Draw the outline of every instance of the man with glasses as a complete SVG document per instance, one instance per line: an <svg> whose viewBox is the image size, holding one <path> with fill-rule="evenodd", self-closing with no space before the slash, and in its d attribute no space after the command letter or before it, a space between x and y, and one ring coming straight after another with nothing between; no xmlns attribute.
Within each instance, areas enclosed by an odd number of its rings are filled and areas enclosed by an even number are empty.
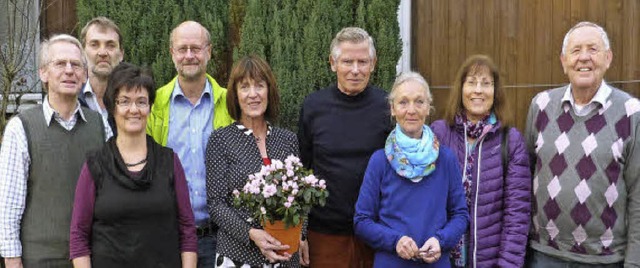
<svg viewBox="0 0 640 268"><path fill-rule="evenodd" d="M308 247L309 253L301 252L302 264L309 264L313 267L373 267L373 251L354 236L353 229L354 208L369 158L374 151L384 147L385 141L391 129L390 120L390 112L385 91L369 84L369 79L376 63L376 54L373 40L364 29L353 27L341 29L332 42L329 59L332 71L336 73L338 83L310 94L305 100L301 109L298 136L302 160L305 166L314 170L316 175L327 181L327 188L330 194L325 207L315 207L311 212L308 225Z"/></svg>
<svg viewBox="0 0 640 268"><path fill-rule="evenodd" d="M86 154L101 147L105 139L105 132L100 114L79 105L77 94L86 79L86 64L80 42L74 37L65 34L55 36L41 44L38 59L39 66L38 73L47 93L42 105L24 111L9 121L6 127L0 152L0 253L5 259L6 267L71 267L69 260L69 236L71 213L76 183Z"/></svg>
<svg viewBox="0 0 640 268"><path fill-rule="evenodd" d="M113 21L105 17L96 17L89 21L81 31L80 38L83 45L88 65L88 80L79 95L80 101L89 108L101 114L107 130L107 137L112 136L112 131L107 121L108 114L105 106L103 100L109 76L114 68L123 60L123 48L121 47L122 39L119 28Z"/></svg>
<svg viewBox="0 0 640 268"><path fill-rule="evenodd" d="M188 184L190 199L197 227L198 243L198 267L213 267L215 259L215 248L217 227L212 224L209 218L206 199L206 171L204 161L204 153L208 139L213 130L229 125L233 121L228 113L226 106L226 89L220 86L206 71L207 64L211 57L210 33L200 24L193 21L186 21L177 26L170 34L170 52L178 75L170 82L156 91L156 99L152 107L147 126L147 131L158 143L171 148L177 153L183 165Z"/></svg>

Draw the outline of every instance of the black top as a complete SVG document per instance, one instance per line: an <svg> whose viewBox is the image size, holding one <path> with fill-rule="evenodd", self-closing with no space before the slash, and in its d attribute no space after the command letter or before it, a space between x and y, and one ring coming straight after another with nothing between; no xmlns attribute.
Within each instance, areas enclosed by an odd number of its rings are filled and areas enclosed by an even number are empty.
<svg viewBox="0 0 640 268"><path fill-rule="evenodd" d="M111 138L101 150L87 156L87 164L95 182L96 192L91 242L92 256L91 255L92 267L181 267L181 256L177 206L174 184L174 154L172 150L155 143L151 137L147 135L147 165L139 172L131 173L127 169L115 144L115 138Z"/></svg>
<svg viewBox="0 0 640 268"><path fill-rule="evenodd" d="M258 248L249 238L249 229L254 228L261 229L260 223L252 218L253 214L247 209L233 207L233 189L241 190L245 184L249 175L260 171L263 161L252 132L237 122L233 124L213 132L209 139L206 150L205 159L207 178L207 199L210 216L213 222L219 226L216 251L220 254L236 261L254 266L259 266L268 263ZM298 147L295 134L287 130L271 126L266 138L267 156L271 159L277 159L283 161L290 155L298 155ZM296 252L289 263L285 263L284 267L299 267L299 260Z"/></svg>
<svg viewBox="0 0 640 268"><path fill-rule="evenodd" d="M332 234L353 234L353 224L354 208L367 164L372 153L376 150L384 147L385 141L392 128L390 120L390 112L386 92L374 86L367 86L364 91L354 96L345 95L334 85L310 94L304 101L300 114L298 139L300 144L301 158L305 167L312 168L317 176L326 180L329 196L325 207L316 207L312 210L309 220L309 229L318 232Z"/></svg>

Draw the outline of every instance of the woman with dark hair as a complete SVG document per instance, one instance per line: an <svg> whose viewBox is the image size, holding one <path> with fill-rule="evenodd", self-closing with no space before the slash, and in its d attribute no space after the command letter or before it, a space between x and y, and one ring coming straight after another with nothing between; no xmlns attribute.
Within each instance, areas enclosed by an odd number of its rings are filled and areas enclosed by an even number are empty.
<svg viewBox="0 0 640 268"><path fill-rule="evenodd" d="M530 217L531 179L528 156L523 137L517 129L511 126L511 117L506 107L506 99L504 89L500 87L500 77L498 69L489 57L482 55L475 55L468 58L461 66L454 80L444 120L432 122L431 127L441 143L454 151L462 168L462 180L466 196L466 201L470 215L469 229L452 252L452 264L457 267L523 267Z"/></svg>
<svg viewBox="0 0 640 268"><path fill-rule="evenodd" d="M236 122L230 126L217 130L210 136L206 150L207 182L207 199L211 218L219 227L217 242L216 267L295 267L299 266L297 253L292 256L287 253L278 255L277 250L286 250L290 246L282 244L263 230L259 222L252 218L252 213L247 209L233 207L232 191L243 187L249 175L260 171L262 165L269 165L272 159L284 159L290 155L299 155L296 135L287 130L271 126L270 122L277 119L279 108L279 97L276 82L270 67L263 59L255 56L246 56L238 61L232 70L227 89L227 108L231 116ZM308 253L306 241L301 241L300 250L304 260Z"/></svg>
<svg viewBox="0 0 640 268"><path fill-rule="evenodd" d="M133 64L121 63L114 69L109 78L105 96L105 103L114 135L100 150L88 155L77 184L71 223L70 256L75 267L196 267L197 257L197 239L184 171L176 154L170 149L157 144L145 131L147 118L155 96L155 84L151 75Z"/></svg>

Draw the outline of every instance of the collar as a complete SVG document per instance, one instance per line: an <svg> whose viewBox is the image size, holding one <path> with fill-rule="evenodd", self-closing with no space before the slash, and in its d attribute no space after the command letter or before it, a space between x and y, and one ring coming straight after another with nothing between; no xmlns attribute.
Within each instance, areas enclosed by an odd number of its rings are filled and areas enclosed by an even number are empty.
<svg viewBox="0 0 640 268"><path fill-rule="evenodd" d="M241 122L237 121L233 123L235 124L235 126L246 135L248 136L252 136L253 134L253 130L248 128L240 123ZM272 128L271 124L267 121L267 136L269 136L272 130Z"/></svg>
<svg viewBox="0 0 640 268"><path fill-rule="evenodd" d="M603 107L612 91L612 89L606 84L604 80L603 80L595 95L587 105L589 105L595 102L601 104ZM564 103L568 102L573 106L575 106L575 101L571 93L571 85L569 84L566 89L561 101Z"/></svg>
<svg viewBox="0 0 640 268"><path fill-rule="evenodd" d="M52 108L50 104L48 98L48 94L44 99L42 107L43 107L43 112L47 126L49 126L51 121L54 117L59 117L59 113ZM76 106L75 110L72 114L79 114L79 116L83 121L87 122L87 121L82 110L78 101L76 99Z"/></svg>
<svg viewBox="0 0 640 268"><path fill-rule="evenodd" d="M89 96L92 96L96 94L93 91L90 83L88 79L83 88L82 92L86 97L87 93Z"/></svg>
<svg viewBox="0 0 640 268"><path fill-rule="evenodd" d="M184 93L179 84L179 82L176 77L176 80L175 85L170 98L172 102L176 100L174 99L178 96L185 98ZM210 98L212 95L212 86L208 79L205 79L205 87L201 94L200 98L201 100L203 96L208 95Z"/></svg>

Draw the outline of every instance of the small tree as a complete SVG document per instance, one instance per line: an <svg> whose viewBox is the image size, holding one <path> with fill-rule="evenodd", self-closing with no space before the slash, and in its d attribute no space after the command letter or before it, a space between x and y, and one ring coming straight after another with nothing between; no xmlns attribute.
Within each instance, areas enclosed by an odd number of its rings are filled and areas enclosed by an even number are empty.
<svg viewBox="0 0 640 268"><path fill-rule="evenodd" d="M4 37L0 40L0 94L1 98L0 103L0 109L3 113L0 117L0 141L6 125L8 115L17 112L17 109L21 102L20 99L25 93L33 92L37 92L38 79L35 55L39 45L39 32L40 12L43 8L41 1L33 0L6 0L0 7L0 14L6 12L6 15L1 16L0 25L3 24L7 32L0 32L0 36ZM11 101L15 103L15 110L7 110ZM4 30L1 26L0 30Z"/></svg>

